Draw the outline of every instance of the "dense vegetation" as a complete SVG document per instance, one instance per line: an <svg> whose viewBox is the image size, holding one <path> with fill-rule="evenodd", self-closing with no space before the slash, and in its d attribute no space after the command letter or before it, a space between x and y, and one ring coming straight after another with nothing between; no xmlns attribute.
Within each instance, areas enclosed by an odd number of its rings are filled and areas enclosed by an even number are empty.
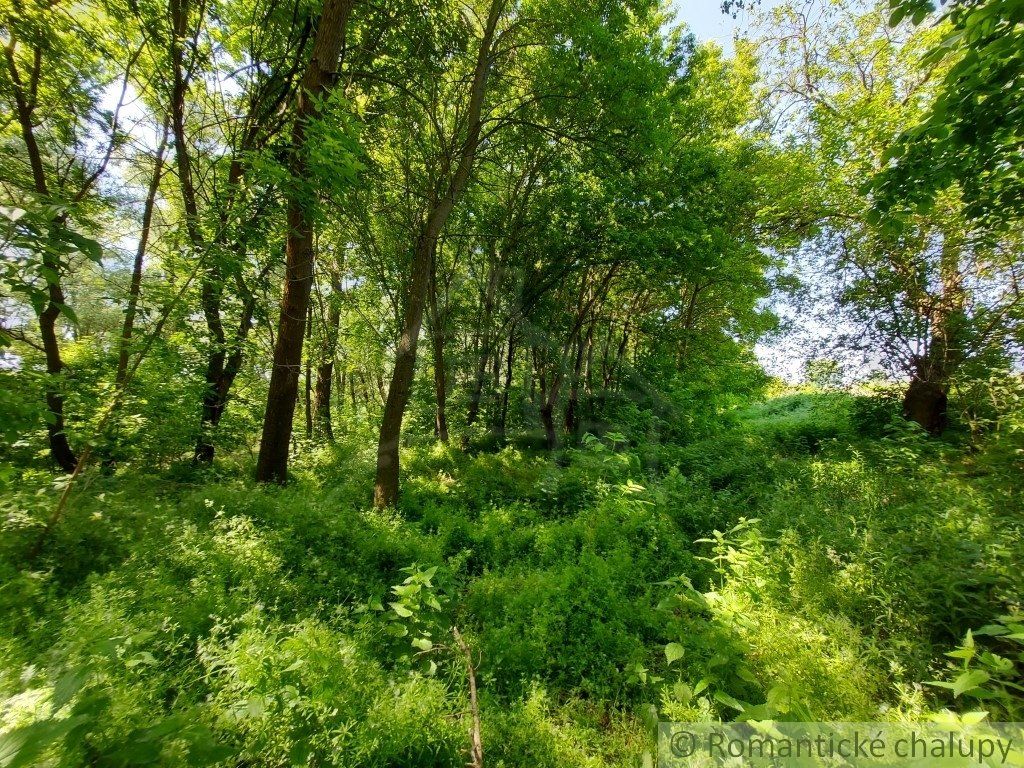
<svg viewBox="0 0 1024 768"><path fill-rule="evenodd" d="M1024 148L1024 6L1017 0L963 1L939 12L916 0L877 5L831 0L749 9L748 35L729 53L693 38L660 0L572 3L561 0L322 0L82 0L1 0L0 171L3 258L0 336L0 767L97 765L634 766L650 750L657 720L920 720L938 715L1024 720L1024 498L1022 167ZM804 362L800 385L775 378L788 339L787 363Z"/></svg>

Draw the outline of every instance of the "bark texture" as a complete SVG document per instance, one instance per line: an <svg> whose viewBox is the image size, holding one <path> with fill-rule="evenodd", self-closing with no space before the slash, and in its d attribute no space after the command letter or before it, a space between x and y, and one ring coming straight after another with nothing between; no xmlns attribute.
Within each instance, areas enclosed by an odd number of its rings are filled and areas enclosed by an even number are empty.
<svg viewBox="0 0 1024 768"><path fill-rule="evenodd" d="M257 482L287 482L288 455L301 366L306 319L314 273L314 244L313 219L300 195L289 194L287 205L287 236L284 289L274 351L273 364L256 472ZM318 116L318 102L333 84L354 0L325 0L315 37L312 54L300 84L295 106L296 116L291 139L291 172L294 179L306 179L308 167L305 151L307 123Z"/></svg>
<svg viewBox="0 0 1024 768"><path fill-rule="evenodd" d="M404 414L409 398L415 370L416 355L432 262L438 239L456 203L463 193L471 175L482 129L482 113L488 75L491 67L495 34L505 0L492 0L475 64L467 114L467 131L458 156L455 171L446 189L431 205L414 246L411 275L405 300L403 325L395 355L395 366L385 404L379 436L374 494L374 505L379 508L395 505L398 497L399 481L399 445Z"/></svg>

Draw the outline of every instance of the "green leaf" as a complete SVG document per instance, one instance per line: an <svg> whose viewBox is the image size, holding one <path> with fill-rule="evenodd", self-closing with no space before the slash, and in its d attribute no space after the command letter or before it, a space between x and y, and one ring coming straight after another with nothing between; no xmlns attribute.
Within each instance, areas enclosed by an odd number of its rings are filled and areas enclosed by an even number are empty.
<svg viewBox="0 0 1024 768"><path fill-rule="evenodd" d="M721 691L716 691L713 695L714 699L725 705L742 712L745 710L747 705L728 694Z"/></svg>
<svg viewBox="0 0 1024 768"><path fill-rule="evenodd" d="M84 715L60 720L42 720L0 735L0 768L19 768L38 764L36 758L49 748L87 721Z"/></svg>
<svg viewBox="0 0 1024 768"><path fill-rule="evenodd" d="M412 640L412 645L417 648L425 652L432 650L433 644L429 638L421 637Z"/></svg>
<svg viewBox="0 0 1024 768"><path fill-rule="evenodd" d="M685 649L680 643L672 642L665 646L664 651L668 665L670 665L682 658L685 653Z"/></svg>
<svg viewBox="0 0 1024 768"><path fill-rule="evenodd" d="M66 304L60 304L60 312L66 316L72 324L77 325L79 322L76 314L70 306Z"/></svg>
<svg viewBox="0 0 1024 768"><path fill-rule="evenodd" d="M139 653L134 657L126 662L126 664L130 669L140 665L155 666L158 662L152 653L144 651Z"/></svg>
<svg viewBox="0 0 1024 768"><path fill-rule="evenodd" d="M102 246L95 240L91 239L69 229L66 233L66 239L78 250L85 256L92 261L98 263L102 261Z"/></svg>
<svg viewBox="0 0 1024 768"><path fill-rule="evenodd" d="M689 686L683 681L678 681L673 685L672 690L674 697L681 703L685 705L691 701L693 694L693 692Z"/></svg>
<svg viewBox="0 0 1024 768"><path fill-rule="evenodd" d="M413 611L412 611L402 603L398 602L390 602L389 605L396 614L403 618L407 618L413 616Z"/></svg>
<svg viewBox="0 0 1024 768"><path fill-rule="evenodd" d="M980 670L973 670L962 673L952 684L951 688L955 698L959 696L975 689L987 682L990 678L989 674Z"/></svg>
<svg viewBox="0 0 1024 768"><path fill-rule="evenodd" d="M72 670L60 678L55 685L51 698L51 709L55 713L65 706L83 686L90 676L90 670L85 667Z"/></svg>
<svg viewBox="0 0 1024 768"><path fill-rule="evenodd" d="M909 10L904 6L898 6L889 17L889 27L896 27L906 16Z"/></svg>

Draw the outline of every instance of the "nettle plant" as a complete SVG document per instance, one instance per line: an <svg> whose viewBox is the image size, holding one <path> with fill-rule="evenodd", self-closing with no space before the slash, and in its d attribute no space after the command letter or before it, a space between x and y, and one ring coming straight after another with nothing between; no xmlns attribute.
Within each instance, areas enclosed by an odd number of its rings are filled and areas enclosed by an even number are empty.
<svg viewBox="0 0 1024 768"><path fill-rule="evenodd" d="M657 584L672 590L656 607L668 615L671 633L677 633L680 639L664 645L665 676L655 676L642 669L635 671L641 682L653 685L664 683L665 693L673 703L703 711L717 709L740 716L754 706L746 700L761 695L759 682L745 660L742 647L728 641L716 611L717 592L700 593L685 574ZM696 645L687 629L696 625L703 626L698 634L704 640Z"/></svg>
<svg viewBox="0 0 1024 768"><path fill-rule="evenodd" d="M759 559L763 559L764 547L772 541L761 534L757 519L741 518L737 524L725 532L715 530L710 538L701 538L696 543L711 544L709 556L697 558L711 565L718 588L700 592L685 574L657 584L670 590L656 607L665 615L668 636L678 638L664 645L664 675L653 675L640 664L630 671L637 681L645 685L660 686L661 697L670 715L681 707L689 711L688 716L708 716L713 713L736 720L781 718L814 719L798 693L784 681L765 686L746 658L748 649L736 629L750 621L750 617L736 605L730 593L730 585L757 589L760 579L750 566Z"/></svg>
<svg viewBox="0 0 1024 768"><path fill-rule="evenodd" d="M1019 703L1024 692L1024 615L1016 613L999 617L994 623L986 625L975 631L968 631L963 643L955 650L947 653L948 657L963 662L950 670L951 680L930 681L925 684L951 691L955 700L966 699L975 701L1013 720L1018 720L1024 712ZM992 649L979 646L975 636L991 638Z"/></svg>
<svg viewBox="0 0 1024 768"><path fill-rule="evenodd" d="M399 641L409 640L399 655L399 662L421 667L430 677L439 673L439 662L447 662L446 667L452 676L465 673L471 723L470 765L480 767L482 763L481 717L478 696L477 673L478 661L474 662L473 651L456 625L446 617L440 591L433 581L438 570L437 565L427 568L414 564L401 570L408 576L401 583L390 588L392 600L373 597L363 610L383 613L387 619L386 632ZM452 642L446 640L450 634Z"/></svg>
<svg viewBox="0 0 1024 768"><path fill-rule="evenodd" d="M425 569L416 563L400 570L407 575L401 584L391 586L389 596L373 596L361 610L382 613L386 621L385 632L398 642L398 661L412 665L422 661L425 665L424 671L432 675L437 672L437 663L432 656L445 648L437 643L439 638L450 633L451 628L445 617L441 593L434 581L438 569L436 565Z"/></svg>

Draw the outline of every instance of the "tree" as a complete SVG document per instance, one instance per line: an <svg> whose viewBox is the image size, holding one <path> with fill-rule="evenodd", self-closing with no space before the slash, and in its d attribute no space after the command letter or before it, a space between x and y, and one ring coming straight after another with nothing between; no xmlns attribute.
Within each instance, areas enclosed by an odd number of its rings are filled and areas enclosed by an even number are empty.
<svg viewBox="0 0 1024 768"><path fill-rule="evenodd" d="M117 20L98 7L93 15L72 16L50 3L33 2L4 6L4 64L0 86L24 150L5 171L5 188L15 206L7 213L12 225L7 245L17 252L16 260L8 267L7 278L13 289L27 297L36 315L46 366L45 388L47 429L51 458L64 472L73 472L78 461L66 433L63 386L64 367L58 321L62 315L74 324L76 316L65 300L63 281L70 271L72 258L77 252L98 263L102 249L96 241L78 232L76 226L88 225L88 213L97 203L97 185L121 140L119 116L131 73L142 50L136 38L117 36ZM100 108L101 93L111 77L121 80L120 98L112 113ZM106 49L121 50L124 58L103 56ZM91 126L98 126L99 142L89 141L96 135Z"/></svg>
<svg viewBox="0 0 1024 768"><path fill-rule="evenodd" d="M287 242L284 288L274 350L273 365L256 472L257 481L284 483L287 479L287 463L293 416L297 396L310 294L314 275L314 209L316 186L309 183L309 176L319 170L310 157L331 149L313 144L312 137L324 138L317 131L317 121L324 116L324 103L329 102L353 4L352 0L325 0L314 39L313 48L292 107L295 114L290 143L290 186L287 198Z"/></svg>
<svg viewBox="0 0 1024 768"><path fill-rule="evenodd" d="M192 258L201 262L199 301L206 327L206 359L200 421L194 452L197 462L211 463L215 450L213 435L223 416L240 367L257 306L257 290L277 261L274 251L253 254L277 203L279 176L272 160L273 143L288 124L283 106L292 97L297 76L306 51L311 22L272 3L209 5L170 0L168 12L171 28L164 31L159 18L150 22L169 44L166 56L171 76L165 87L168 92L183 223ZM212 87L201 79L204 64L211 59L232 74L216 76ZM261 254L264 262L251 264L252 278L245 274L250 261ZM259 14L264 20L259 27L251 21ZM225 97L222 90L237 91L237 96ZM237 303L235 323L229 313Z"/></svg>
<svg viewBox="0 0 1024 768"><path fill-rule="evenodd" d="M1024 87L1024 3L1014 0L951 3L940 24L941 34L921 57L919 67L941 71L931 100L916 122L905 127L886 153L893 161L871 181L879 210L898 212L906 207L927 208L939 202L944 191L955 185L962 191L967 216L988 226L1005 227L1024 215L1024 111L1019 94ZM895 26L908 17L915 26L930 18L935 6L926 0L894 0L889 24Z"/></svg>
<svg viewBox="0 0 1024 768"><path fill-rule="evenodd" d="M856 330L841 340L846 349L869 349L885 367L910 378L904 398L904 414L935 435L946 426L946 407L951 381L965 363L1004 350L1020 322L1019 265L1013 240L977 223L962 189L953 185L937 195L931 205L885 215L875 207L871 194L873 180L886 171L890 151L904 130L915 124L933 101L947 71L941 61L922 71L920 57L945 36L944 26L915 30L906 25L890 29L887 9L879 5L864 12L843 2L825 2L802 8L784 6L771 12L772 33L762 42L776 88L778 114L789 111L793 131L803 132L825 190L816 249L826 255L835 280L835 301L848 312Z"/></svg>
<svg viewBox="0 0 1024 768"><path fill-rule="evenodd" d="M413 245L408 284L403 299L403 322L395 355L395 363L381 421L374 488L374 504L378 507L392 506L397 499L399 476L399 442L402 424L413 381L418 343L425 304L439 238L454 208L470 180L483 130L484 102L498 39L498 26L504 15L506 0L490 0L477 49L468 89L464 95L464 115L458 116L450 142L451 151L442 161L442 172L435 180Z"/></svg>

